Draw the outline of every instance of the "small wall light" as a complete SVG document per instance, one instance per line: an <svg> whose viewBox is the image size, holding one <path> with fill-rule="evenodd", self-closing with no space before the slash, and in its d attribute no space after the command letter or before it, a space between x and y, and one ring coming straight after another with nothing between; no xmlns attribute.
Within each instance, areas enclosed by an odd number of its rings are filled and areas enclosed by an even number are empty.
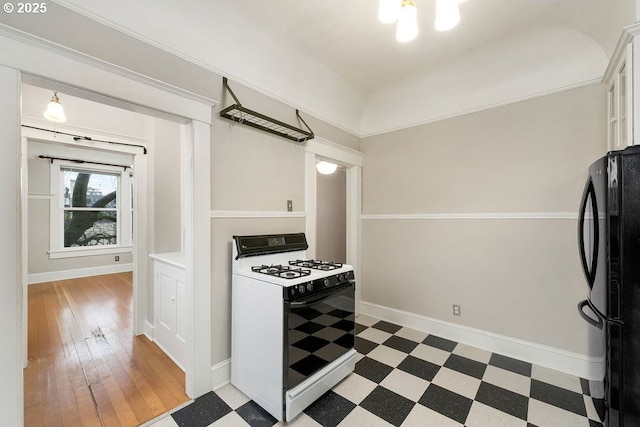
<svg viewBox="0 0 640 427"><path fill-rule="evenodd" d="M56 91L54 94L49 103L46 110L42 115L48 120L57 123L65 122L67 119L62 106L59 101Z"/></svg>
<svg viewBox="0 0 640 427"><path fill-rule="evenodd" d="M337 169L337 164L334 164L329 162L323 161L321 161L316 164L317 171L322 174L327 175L334 173Z"/></svg>

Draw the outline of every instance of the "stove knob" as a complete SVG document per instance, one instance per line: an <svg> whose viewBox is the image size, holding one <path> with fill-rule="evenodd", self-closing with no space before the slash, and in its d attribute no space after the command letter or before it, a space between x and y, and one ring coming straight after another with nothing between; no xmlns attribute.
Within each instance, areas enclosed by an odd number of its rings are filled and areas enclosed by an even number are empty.
<svg viewBox="0 0 640 427"><path fill-rule="evenodd" d="M312 283L308 283L306 286L307 291L311 292L312 290L313 292L313 285Z"/></svg>
<svg viewBox="0 0 640 427"><path fill-rule="evenodd" d="M338 275L338 279L340 282L344 282L346 278L345 279L345 275L341 273L341 274Z"/></svg>
<svg viewBox="0 0 640 427"><path fill-rule="evenodd" d="M298 292L301 294L305 293L305 286L303 285L299 285L298 288Z"/></svg>
<svg viewBox="0 0 640 427"><path fill-rule="evenodd" d="M327 287L330 285L330 281L329 278L325 278L323 281L324 286Z"/></svg>

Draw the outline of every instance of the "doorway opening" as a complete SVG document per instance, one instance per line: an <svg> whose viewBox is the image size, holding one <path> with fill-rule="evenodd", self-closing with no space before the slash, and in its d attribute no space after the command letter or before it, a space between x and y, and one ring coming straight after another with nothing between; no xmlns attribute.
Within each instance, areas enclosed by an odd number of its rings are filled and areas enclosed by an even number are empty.
<svg viewBox="0 0 640 427"><path fill-rule="evenodd" d="M52 124L37 117L49 89L22 84L23 168L27 190L23 232L28 284L24 293L27 345L24 396L25 422L40 425L45 419L57 425L73 425L82 418L108 425L141 424L189 400L185 390L185 375L153 341L153 322L155 307L149 293L146 253L166 250L182 252L180 162L162 173L162 197L154 197L154 160L179 158L181 149L179 124L67 95L62 99L71 121L54 126L55 132L49 132ZM136 335L135 317L143 318L145 335ZM163 233L157 233L154 224L158 222ZM110 145L103 141L114 141L119 145ZM85 138L72 138L73 133ZM166 200L174 202L165 207Z"/></svg>
<svg viewBox="0 0 640 427"><path fill-rule="evenodd" d="M322 173L317 167L316 178L316 259L346 264L346 234L347 219L346 192L346 167L336 165L336 169L330 173Z"/></svg>
<svg viewBox="0 0 640 427"><path fill-rule="evenodd" d="M16 188L15 204L9 203L2 210L3 223L2 232L4 237L16 235L16 255L8 257L4 263L8 283L15 283L15 287L7 290L3 309L4 329L3 336L7 345L16 350L7 357L3 377L7 379L0 387L4 396L11 397L6 413L7 422L13 425L23 425L22 397L23 393L22 371L26 354L26 309L23 304L27 283L26 234L22 227L26 222L22 208L27 205L26 178L26 157L22 156L20 164L12 161L12 156L26 152L26 141L20 139L20 84L41 81L48 87L55 83L56 90L86 99L152 116L176 121L181 126L181 148L185 151L182 176L187 191L182 202L188 215L185 215L184 245L186 300L188 305L185 372L186 392L193 399L211 390L211 269L210 172L211 112L217 101L170 85L13 29L6 27L0 41L3 53L0 70L0 85L6 96L3 103L3 118L0 125L10 144L3 165L2 172L8 199L13 200L11 186ZM135 335L144 331L147 310L145 297L149 290L147 279L139 281L146 289L133 293L134 306L139 308L133 319ZM139 277L147 272L148 252L145 239L140 239L134 250L134 262L140 262ZM146 206L138 206L139 217L146 217ZM133 224L141 232L147 224ZM144 165L134 164L134 168L139 172ZM194 196L194 188L198 188L198 195ZM13 296L18 304L13 304Z"/></svg>
<svg viewBox="0 0 640 427"><path fill-rule="evenodd" d="M306 143L305 168L305 207L307 218L305 232L309 242L308 257L322 259L318 255L318 242L322 241L324 237L319 237L319 232L324 232L325 228L318 216L319 212L318 204L321 202L318 198L319 191L324 193L323 182L318 186L318 175L316 166L319 161L328 161L337 165L337 169L344 171L344 182L339 174L335 184L343 187L344 191L344 205L335 202L332 216L344 218L344 229L342 237L337 237L333 242L329 241L329 246L342 247L343 243L345 248L344 259L346 263L353 266L357 281L359 276L360 256L359 244L360 238L361 190L361 181L363 153L319 138L315 138ZM356 286L356 312L360 311L361 291L361 286ZM340 256L337 248L334 256ZM324 255L331 257L331 252ZM320 221L321 229L317 228ZM341 194L337 199L342 199ZM343 190L337 190L340 194Z"/></svg>

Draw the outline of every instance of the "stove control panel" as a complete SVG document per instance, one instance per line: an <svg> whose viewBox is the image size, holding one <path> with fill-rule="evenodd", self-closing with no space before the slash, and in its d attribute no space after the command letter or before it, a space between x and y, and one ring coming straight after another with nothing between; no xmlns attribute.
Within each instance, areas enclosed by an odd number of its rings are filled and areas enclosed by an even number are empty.
<svg viewBox="0 0 640 427"><path fill-rule="evenodd" d="M325 291L326 290L354 280L355 278L353 270L346 272L333 275L307 282L287 287L284 288L284 296L286 300L293 300Z"/></svg>

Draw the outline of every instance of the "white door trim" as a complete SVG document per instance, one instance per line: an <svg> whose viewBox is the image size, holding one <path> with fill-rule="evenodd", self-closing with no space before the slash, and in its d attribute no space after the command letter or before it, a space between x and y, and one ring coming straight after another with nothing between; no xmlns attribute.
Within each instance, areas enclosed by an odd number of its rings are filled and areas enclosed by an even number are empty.
<svg viewBox="0 0 640 427"><path fill-rule="evenodd" d="M305 188L306 234L308 239L311 243L307 252L310 258L315 257L315 251L317 216L316 203L317 194L316 181L316 159L320 158L334 162L346 168L346 208L347 212L346 231L346 262L353 266L357 282L360 276L360 249L361 223L360 219L361 211L361 181L363 158L364 154L360 152L334 143L321 138L315 138L306 143L305 164ZM362 288L361 281L356 287L356 312L360 311Z"/></svg>
<svg viewBox="0 0 640 427"><path fill-rule="evenodd" d="M0 104L0 133L3 137L3 149L0 158L0 190L6 200L0 206L0 238L3 243L3 252L0 258L0 269L3 273L4 282L0 300L0 340L4 348L0 355L0 401L2 401L2 421L4 425L23 425L23 377L22 373L23 351L23 335L22 331L23 315L23 289L22 282L25 278L22 255L22 242L19 237L22 219L20 212L20 206L23 200L20 192L24 185L21 181L21 157L20 153L22 142L20 135L20 71L0 65L0 90L3 95Z"/></svg>
<svg viewBox="0 0 640 427"><path fill-rule="evenodd" d="M186 219L185 250L187 277L190 281L189 322L192 326L188 338L186 367L186 392L191 397L199 396L211 390L210 370L211 366L211 311L210 283L211 279L210 226L210 164L208 152L211 138L211 109L217 102L162 83L158 81L82 54L0 24L0 64L17 71L23 77L44 79L61 85L73 95L145 114L174 120L184 124L189 131L183 134L193 151L193 162L185 172L192 180L192 190L198 188L198 197L191 197L191 203L186 205L189 214ZM17 329L18 341L7 345L22 350L22 336L21 323L16 315L16 323L7 323L4 327ZM23 285L26 260L22 260L16 283L20 293ZM133 256L141 271L146 271L148 252L143 256ZM137 332L143 332L147 306L143 318L134 319ZM142 295L148 295L149 279L140 277ZM15 393L16 385L8 382L0 386L0 395L4 395L5 388ZM22 378L22 360L15 367L18 377ZM18 407L16 419L23 420L23 407ZM137 298L137 306L142 306L147 297ZM19 123L19 106L15 106L16 110L13 114ZM14 141L17 150L21 150L21 139ZM11 183L19 178L19 170L17 176L10 176ZM15 169L7 168L7 174L14 173ZM17 386L22 397L21 381ZM22 310L22 300L17 309ZM3 82L2 94L7 83ZM9 420L15 418L8 413ZM18 247L22 240L19 236Z"/></svg>

